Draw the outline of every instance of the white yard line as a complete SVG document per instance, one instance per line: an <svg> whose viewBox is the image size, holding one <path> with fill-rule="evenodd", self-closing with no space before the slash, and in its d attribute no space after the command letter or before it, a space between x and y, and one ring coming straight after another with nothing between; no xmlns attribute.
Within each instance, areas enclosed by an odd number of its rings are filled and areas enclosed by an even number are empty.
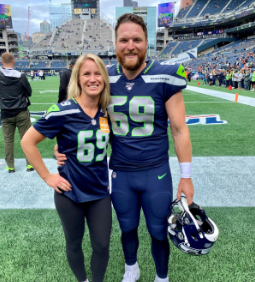
<svg viewBox="0 0 255 282"><path fill-rule="evenodd" d="M200 93L211 96L216 97L234 102L235 100L235 94L232 94L224 92L214 90L210 90L192 86L188 85L187 87L187 91L188 90ZM255 107L255 98L244 96L239 95L238 99L238 103L239 103ZM237 89L236 91L238 91Z"/></svg>
<svg viewBox="0 0 255 282"><path fill-rule="evenodd" d="M194 201L203 207L243 207L247 206L251 207L255 207L255 196L254 189L255 177L254 170L255 156L250 156L238 157L235 156L231 157L192 157L192 177L195 189ZM54 202L53 189L44 183L35 171L31 172L26 172L26 164L25 159L15 159L15 166L16 172L10 175L5 169L5 161L0 158L0 177L1 181L0 186L1 195L0 200L0 209L9 209L13 208L24 209L37 209L42 208L55 209ZM172 157L169 159L173 181L173 197L175 200L180 174L179 163L177 157ZM56 159L44 159L45 164L51 173L57 173L57 168Z"/></svg>
<svg viewBox="0 0 255 282"><path fill-rule="evenodd" d="M214 101L193 101L189 102L183 102L186 104L190 104L195 103L193 104L197 103L200 104L198 103L203 103L210 104L208 103L215 104L219 104L234 103L232 102L228 102Z"/></svg>

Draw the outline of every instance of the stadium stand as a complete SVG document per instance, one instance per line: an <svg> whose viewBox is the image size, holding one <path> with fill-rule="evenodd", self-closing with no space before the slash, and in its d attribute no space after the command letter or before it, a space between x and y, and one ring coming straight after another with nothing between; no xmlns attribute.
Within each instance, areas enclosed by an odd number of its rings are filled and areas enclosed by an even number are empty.
<svg viewBox="0 0 255 282"><path fill-rule="evenodd" d="M18 70L29 69L30 67L30 61L28 60L15 60L15 68Z"/></svg>
<svg viewBox="0 0 255 282"><path fill-rule="evenodd" d="M209 2L204 0L203 0L199 0L195 2L191 8L190 11L186 17L187 18L193 18L198 16L200 12L204 9L205 5Z"/></svg>
<svg viewBox="0 0 255 282"><path fill-rule="evenodd" d="M210 0L205 6L203 10L200 15L201 16L203 16L207 14L213 15L218 14L220 14L222 10L223 10L227 3L228 7L230 2L232 1L230 0L231 1L221 0L214 1L216 0ZM234 0L233 6L234 8L235 2L239 2L236 0Z"/></svg>
<svg viewBox="0 0 255 282"><path fill-rule="evenodd" d="M177 46L178 42L176 41L177 42L173 42L169 43L161 54L161 55L166 56L168 55L166 54L169 54L173 51L176 46Z"/></svg>
<svg viewBox="0 0 255 282"><path fill-rule="evenodd" d="M51 62L51 69L62 69L67 67L67 62L62 60L56 60L55 62L55 60Z"/></svg>
<svg viewBox="0 0 255 282"><path fill-rule="evenodd" d="M48 61L37 60L33 60L30 65L30 67L34 69L35 70L45 69L50 68L50 62Z"/></svg>
<svg viewBox="0 0 255 282"><path fill-rule="evenodd" d="M73 19L66 22L60 26L49 35L48 35L32 48L31 53L40 52L44 51L47 52L57 52L63 54L68 52L77 55L89 50L89 52L97 54L100 51L106 51L115 49L114 46L114 29L103 20L96 19L92 20L85 20Z"/></svg>
<svg viewBox="0 0 255 282"><path fill-rule="evenodd" d="M204 40L195 40L191 41L186 41L180 42L176 48L175 48L171 54L174 55L176 55L183 52L187 51L191 49L199 46L203 41Z"/></svg>
<svg viewBox="0 0 255 282"><path fill-rule="evenodd" d="M185 18L186 15L191 8L189 5L188 7L186 7L180 10L176 17L179 19Z"/></svg>

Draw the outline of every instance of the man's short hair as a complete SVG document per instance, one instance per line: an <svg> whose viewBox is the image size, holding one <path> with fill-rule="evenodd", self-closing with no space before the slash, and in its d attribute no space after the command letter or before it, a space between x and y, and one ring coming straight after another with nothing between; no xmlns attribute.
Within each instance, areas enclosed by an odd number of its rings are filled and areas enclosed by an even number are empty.
<svg viewBox="0 0 255 282"><path fill-rule="evenodd" d="M148 36L147 29L146 25L142 17L139 16L131 13L126 13L124 14L118 18L117 23L115 27L115 37L117 40L117 31L120 25L124 23L128 23L129 22L137 24L141 26L145 34L145 36L146 40Z"/></svg>
<svg viewBox="0 0 255 282"><path fill-rule="evenodd" d="M14 58L13 54L6 52L2 54L2 62L5 64L12 64L14 62Z"/></svg>
<svg viewBox="0 0 255 282"><path fill-rule="evenodd" d="M74 66L76 62L76 59L71 59L69 64L70 66L73 65Z"/></svg>

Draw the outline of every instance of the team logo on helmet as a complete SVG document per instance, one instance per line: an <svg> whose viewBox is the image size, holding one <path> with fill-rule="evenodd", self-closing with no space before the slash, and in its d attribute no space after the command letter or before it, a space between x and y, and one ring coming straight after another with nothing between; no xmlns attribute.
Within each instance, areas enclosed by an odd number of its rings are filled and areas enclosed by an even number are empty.
<svg viewBox="0 0 255 282"><path fill-rule="evenodd" d="M208 218L205 212L201 207L194 203L188 206L186 197L182 196L180 200L175 200L171 205L171 212L168 217L168 230L169 236L172 242L178 249L187 254L198 256L208 254L213 246L218 237L219 233L218 227L216 225L210 218Z"/></svg>

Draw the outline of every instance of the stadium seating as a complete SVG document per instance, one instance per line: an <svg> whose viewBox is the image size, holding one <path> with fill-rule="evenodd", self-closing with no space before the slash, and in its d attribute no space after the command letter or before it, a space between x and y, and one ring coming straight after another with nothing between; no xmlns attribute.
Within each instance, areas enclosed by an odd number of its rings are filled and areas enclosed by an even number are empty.
<svg viewBox="0 0 255 282"><path fill-rule="evenodd" d="M186 7L180 10L177 16L176 17L180 19L184 18L188 12L190 10L191 6L187 6L189 7Z"/></svg>
<svg viewBox="0 0 255 282"><path fill-rule="evenodd" d="M165 55L166 57L167 54L172 52L172 51L178 43L176 40L175 42L173 42L169 43L161 54L163 57Z"/></svg>
<svg viewBox="0 0 255 282"><path fill-rule="evenodd" d="M48 49L49 47L50 49L50 42L52 34L53 33L50 33L48 34L36 44L33 48L34 49L38 51L44 51Z"/></svg>
<svg viewBox="0 0 255 282"><path fill-rule="evenodd" d="M250 8L251 4L254 3L254 0L249 0L245 1L241 6L240 4L240 8L247 8L245 7Z"/></svg>
<svg viewBox="0 0 255 282"><path fill-rule="evenodd" d="M67 62L62 60L59 60L55 61L55 60L51 62L51 69L62 69L67 67Z"/></svg>
<svg viewBox="0 0 255 282"><path fill-rule="evenodd" d="M38 70L43 69L50 68L50 61L35 60L34 59L30 65L30 69L31 68L35 70Z"/></svg>
<svg viewBox="0 0 255 282"><path fill-rule="evenodd" d="M36 52L49 52L65 54L66 53L72 53L78 55L85 52L95 53L96 54L100 51L105 51L114 49L114 29L103 20L95 19L86 21L77 19L73 19L66 22L60 26L50 34L43 39L31 49L31 53Z"/></svg>
<svg viewBox="0 0 255 282"><path fill-rule="evenodd" d="M194 40L192 41L186 41L180 42L178 46L175 48L171 54L173 55L177 55L178 54L189 50L198 46L202 41L203 40Z"/></svg>
<svg viewBox="0 0 255 282"><path fill-rule="evenodd" d="M205 8L200 15L201 16L203 16L207 14L213 15L221 13L221 12L224 8L231 0L230 1L222 0L210 0L210 1L206 6ZM237 2L240 0L235 0L232 2ZM235 5L235 3L232 4Z"/></svg>
<svg viewBox="0 0 255 282"><path fill-rule="evenodd" d="M191 9L191 10L187 16L187 18L193 18L198 16L201 11L204 7L207 2L208 1L202 0L198 0L193 6Z"/></svg>
<svg viewBox="0 0 255 282"><path fill-rule="evenodd" d="M15 68L18 70L28 69L30 65L30 61L28 60L15 60Z"/></svg>

